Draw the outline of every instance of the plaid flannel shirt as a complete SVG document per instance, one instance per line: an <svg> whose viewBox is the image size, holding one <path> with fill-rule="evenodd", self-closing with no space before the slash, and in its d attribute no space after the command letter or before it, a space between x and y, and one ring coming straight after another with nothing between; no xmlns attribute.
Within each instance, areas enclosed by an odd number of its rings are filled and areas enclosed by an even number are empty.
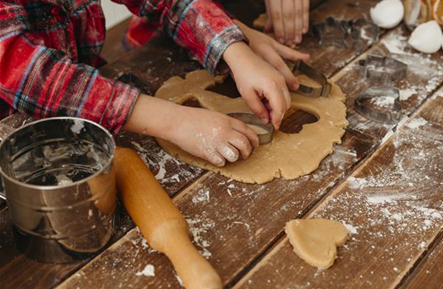
<svg viewBox="0 0 443 289"><path fill-rule="evenodd" d="M99 55L105 38L105 21L99 0L9 0L0 2L0 119L17 110L26 113L36 118L67 115L89 119L102 125L115 134L122 128L139 94L139 90L119 81L108 79L100 75L96 68L105 63ZM173 38L176 43L190 50L203 66L213 73L220 67L219 63L224 50L233 42L245 40L244 36L228 16L216 5L208 0L112 0L127 6L130 11L139 16L145 17Z"/></svg>

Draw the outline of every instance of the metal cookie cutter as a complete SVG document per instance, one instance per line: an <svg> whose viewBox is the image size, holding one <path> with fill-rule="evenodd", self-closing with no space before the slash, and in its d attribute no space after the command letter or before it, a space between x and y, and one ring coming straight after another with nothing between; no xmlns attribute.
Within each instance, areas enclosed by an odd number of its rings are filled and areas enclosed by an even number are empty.
<svg viewBox="0 0 443 289"><path fill-rule="evenodd" d="M274 133L274 128L272 124L271 123L265 124L263 124L259 118L253 114L251 113L228 113L227 115L234 118L244 122L245 123L251 127L257 134L259 139L259 143L260 145L264 145L269 143L272 141Z"/></svg>
<svg viewBox="0 0 443 289"><path fill-rule="evenodd" d="M298 60L294 65L292 69L293 72L298 71L303 74L307 76L321 85L321 87L312 87L301 84L300 85L297 93L307 97L315 98L322 97L328 97L330 93L331 89L331 85L328 81L325 75L324 75L315 69L303 62L304 61Z"/></svg>
<svg viewBox="0 0 443 289"><path fill-rule="evenodd" d="M384 57L372 55L368 55L366 59L359 61L360 69L360 77L368 79L372 81L379 81L385 84L389 83L393 81L397 81L402 79L406 77L407 69L407 64L406 64L391 57L386 56Z"/></svg>
<svg viewBox="0 0 443 289"><path fill-rule="evenodd" d="M338 20L332 17L328 17L323 23L315 23L312 30L314 35L319 41L321 46L335 46L341 48L353 47L360 51L366 46L364 43L370 44L374 43L378 40L379 32L378 26L362 18L351 20Z"/></svg>
<svg viewBox="0 0 443 289"><path fill-rule="evenodd" d="M358 113L367 118L377 122L392 124L398 122L401 117L401 105L399 100L400 94L399 90L396 88L388 86L382 86L378 87L372 87L366 90L357 97L355 101L355 109Z"/></svg>
<svg viewBox="0 0 443 289"><path fill-rule="evenodd" d="M339 21L332 17L328 17L324 22L320 23L316 23L312 25L313 30L312 30L315 37L319 39L321 46L332 46L330 45L336 46L340 48L344 48L347 47L346 38L348 26L344 21Z"/></svg>
<svg viewBox="0 0 443 289"><path fill-rule="evenodd" d="M360 41L364 40L368 42L369 43L374 43L378 41L379 37L380 28L378 26L371 22L363 18L357 18L359 19L351 20L349 21L351 37L355 40L359 40Z"/></svg>

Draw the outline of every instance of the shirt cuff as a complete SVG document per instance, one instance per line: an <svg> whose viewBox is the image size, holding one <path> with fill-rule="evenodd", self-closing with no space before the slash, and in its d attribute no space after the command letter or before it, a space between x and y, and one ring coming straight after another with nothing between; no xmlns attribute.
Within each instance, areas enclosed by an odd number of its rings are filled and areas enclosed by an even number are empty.
<svg viewBox="0 0 443 289"><path fill-rule="evenodd" d="M80 117L88 119L100 124L108 130L114 136L118 134L126 123L131 112L140 94L140 90L129 85L119 81L108 79L99 75L95 80L88 97L78 115Z"/></svg>
<svg viewBox="0 0 443 289"><path fill-rule="evenodd" d="M248 44L248 41L246 37L236 25L232 25L223 30L217 35L213 38L209 44L204 60L204 66L212 75L225 74L229 73L230 69L224 61L222 57L226 49L232 44L236 42L243 41Z"/></svg>

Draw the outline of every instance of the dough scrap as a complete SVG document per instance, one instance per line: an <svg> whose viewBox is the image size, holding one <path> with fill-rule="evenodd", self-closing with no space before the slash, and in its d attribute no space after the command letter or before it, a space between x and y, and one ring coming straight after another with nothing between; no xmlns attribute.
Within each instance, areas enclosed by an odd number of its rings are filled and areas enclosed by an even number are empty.
<svg viewBox="0 0 443 289"><path fill-rule="evenodd" d="M348 235L348 231L344 225L336 221L325 219L298 219L287 222L285 230L294 249L294 252L302 259L312 266L325 269L329 268L337 257L337 246L342 246L346 242Z"/></svg>
<svg viewBox="0 0 443 289"><path fill-rule="evenodd" d="M264 14L260 14L258 18L256 18L253 22L253 27L258 30L263 30L265 28L267 21L268 17L266 13L262 13Z"/></svg>
<svg viewBox="0 0 443 289"><path fill-rule="evenodd" d="M240 160L234 163L229 163L220 168L213 165L182 150L178 146L161 139L156 139L160 146L168 153L184 162L217 172L237 181L262 184L281 177L291 180L312 172L317 168L324 157L333 152L335 144L341 143L341 138L348 123L346 119L346 107L343 102L345 98L340 88L333 83L330 96L326 98L308 98L292 93L292 107L306 111L318 117L318 122L304 125L302 130L296 134L289 134L278 131L274 135L274 140L270 144L259 146L247 160ZM178 77L173 77L166 81L154 96L180 104L182 104L188 100L197 100L203 108L223 113L242 112L251 112L242 98L231 98L206 90L206 89L223 80L211 76L207 71L199 70L187 74L185 79ZM300 83L313 84L313 81L304 76L299 76Z"/></svg>

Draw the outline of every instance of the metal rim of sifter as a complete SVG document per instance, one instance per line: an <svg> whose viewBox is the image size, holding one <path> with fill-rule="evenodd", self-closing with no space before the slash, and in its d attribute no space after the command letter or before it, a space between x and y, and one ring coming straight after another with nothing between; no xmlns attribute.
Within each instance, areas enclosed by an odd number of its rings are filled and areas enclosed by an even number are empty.
<svg viewBox="0 0 443 289"><path fill-rule="evenodd" d="M390 86L381 86L379 87L371 87L367 89L357 96L355 100L355 110L360 114L366 118L382 123L392 124L397 123L400 119L402 114L401 112L400 93L398 89ZM374 98L384 96L382 92L383 91L387 92L394 96L394 101L392 110L383 111L377 110L366 105L367 101Z"/></svg>
<svg viewBox="0 0 443 289"><path fill-rule="evenodd" d="M74 186L81 182L85 182L93 178L97 175L103 172L113 161L114 157L114 153L116 149L116 145L114 139L109 131L100 125L92 121L86 119L74 117L51 117L31 122L25 125L18 128L8 135L5 139L11 137L15 134L19 132L20 130L25 129L36 124L50 121L65 120L69 120L86 122L99 128L108 136L112 143L112 147L111 149L113 153L109 156L109 158L100 170L96 172L92 175L80 180L71 183L64 186L67 187ZM35 185L21 182L13 178L6 173L0 166L0 175L4 178L6 178L12 182L20 185L21 186L35 189L52 190L58 189L62 186L51 186ZM3 141L0 144L0 150L1 152L3 145L7 142ZM0 194L0 199L5 197Z"/></svg>
<svg viewBox="0 0 443 289"><path fill-rule="evenodd" d="M256 126L265 130L268 133L262 134L257 134L258 136L259 141L259 145L263 145L271 143L273 138L274 132L274 128L272 124L271 123L265 124L264 125L258 117L251 113L228 113L227 115L234 118L239 120L242 121L247 124Z"/></svg>

